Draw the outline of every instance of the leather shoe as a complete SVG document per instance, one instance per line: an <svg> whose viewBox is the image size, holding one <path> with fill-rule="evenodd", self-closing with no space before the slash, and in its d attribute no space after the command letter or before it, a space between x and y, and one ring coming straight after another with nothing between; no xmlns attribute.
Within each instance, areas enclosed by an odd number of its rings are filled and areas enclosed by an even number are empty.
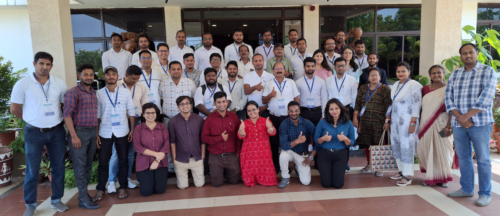
<svg viewBox="0 0 500 216"><path fill-rule="evenodd" d="M100 205L92 202L90 200L86 199L81 199L83 200L80 200L79 204L79 208L87 209L91 210L100 208Z"/></svg>

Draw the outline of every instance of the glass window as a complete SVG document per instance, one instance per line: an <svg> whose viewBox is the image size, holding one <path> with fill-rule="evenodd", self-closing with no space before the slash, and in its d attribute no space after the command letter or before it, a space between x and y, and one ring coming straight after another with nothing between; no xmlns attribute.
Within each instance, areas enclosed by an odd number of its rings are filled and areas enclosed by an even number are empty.
<svg viewBox="0 0 500 216"><path fill-rule="evenodd" d="M420 30L421 22L421 8L388 8L384 9L377 10L377 31L409 31L413 30L418 31Z"/></svg>
<svg viewBox="0 0 500 216"><path fill-rule="evenodd" d="M303 37L303 35L301 29L301 20L286 20L285 22L284 20L285 29L284 34L285 32L285 37L284 44L289 44L288 33L289 30L291 29L295 29L299 32L298 33L299 38Z"/></svg>
<svg viewBox="0 0 500 216"><path fill-rule="evenodd" d="M372 52L373 46L373 37L361 37L361 39L365 44L365 54L367 54L367 55L374 52ZM348 44L350 44L352 43L354 38L352 37L351 36L348 40ZM354 49L354 46L353 47Z"/></svg>
<svg viewBox="0 0 500 216"><path fill-rule="evenodd" d="M76 67L77 67L82 64L87 63L92 64L94 67L95 72L99 72L102 73L102 57L101 59L103 52L103 43L101 42L77 42L74 44L75 50L75 55Z"/></svg>
<svg viewBox="0 0 500 216"><path fill-rule="evenodd" d="M480 20L500 20L500 8L478 8L478 15L477 19Z"/></svg>
<svg viewBox="0 0 500 216"><path fill-rule="evenodd" d="M290 18L300 18L301 16L301 10L299 9L296 9L292 10L285 10L285 17Z"/></svg>
<svg viewBox="0 0 500 216"><path fill-rule="evenodd" d="M71 14L72 29L73 37L77 38L82 37L102 37L103 35L101 24L101 16L99 10L94 12L75 12Z"/></svg>
<svg viewBox="0 0 500 216"><path fill-rule="evenodd" d="M358 6L353 7L320 7L320 33L334 33L339 30L345 30L351 28L361 27L364 32L374 32L374 7Z"/></svg>
<svg viewBox="0 0 500 216"><path fill-rule="evenodd" d="M397 63L401 62L402 58L401 59L402 49L402 36L396 36L392 37L378 37L378 51L379 59L378 66L383 69L386 70L388 78L392 78L396 77L396 69L395 67Z"/></svg>
<svg viewBox="0 0 500 216"><path fill-rule="evenodd" d="M420 36L407 36L405 37L404 46L404 60L411 65L411 75L415 75L419 74L419 66L420 46ZM422 70L427 72L427 69Z"/></svg>
<svg viewBox="0 0 500 216"><path fill-rule="evenodd" d="M184 13L183 18L186 19L200 19L200 11L184 11Z"/></svg>
<svg viewBox="0 0 500 216"><path fill-rule="evenodd" d="M184 22L184 30L186 33L186 45L195 47L195 49L197 49L202 46L202 37L201 22Z"/></svg>
<svg viewBox="0 0 500 216"><path fill-rule="evenodd" d="M223 18L221 19L228 18L232 19L247 18L272 18L281 17L281 10L216 10L210 11L204 11L204 19Z"/></svg>
<svg viewBox="0 0 500 216"><path fill-rule="evenodd" d="M104 9L103 14L105 25L105 36L108 37L114 32L119 33L124 32L147 33L149 37L165 37L165 26L164 13L163 9L156 9Z"/></svg>

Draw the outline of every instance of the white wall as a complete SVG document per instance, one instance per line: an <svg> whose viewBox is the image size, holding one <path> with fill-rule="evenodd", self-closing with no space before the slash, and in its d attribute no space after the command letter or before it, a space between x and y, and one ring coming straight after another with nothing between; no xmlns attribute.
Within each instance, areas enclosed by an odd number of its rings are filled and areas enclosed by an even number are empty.
<svg viewBox="0 0 500 216"><path fill-rule="evenodd" d="M464 0L463 4L462 13L462 27L469 25L474 26L472 27L477 28L477 18L478 6L478 2L465 2ZM471 39L471 36L463 31L461 33L462 35L462 39Z"/></svg>
<svg viewBox="0 0 500 216"><path fill-rule="evenodd" d="M9 60L13 63L14 71L20 70L27 67L29 72L35 71L32 63L33 61L33 53L30 28L29 16L27 7L16 7L9 6L5 7L0 7L0 30L3 34L0 34L0 56L3 56L5 62Z"/></svg>

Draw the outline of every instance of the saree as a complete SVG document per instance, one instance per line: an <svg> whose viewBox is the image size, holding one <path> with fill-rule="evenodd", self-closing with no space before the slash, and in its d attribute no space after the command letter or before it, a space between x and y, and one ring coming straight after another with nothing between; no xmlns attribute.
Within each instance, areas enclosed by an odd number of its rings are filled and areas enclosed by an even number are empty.
<svg viewBox="0 0 500 216"><path fill-rule="evenodd" d="M445 137L441 137L439 133L442 129L446 127L449 115L445 112L446 108L444 104L446 87L442 87L438 89L431 91L428 85L422 89L423 94L421 119L418 136L419 138L419 144L417 148L417 153L421 172L426 173L425 184L432 185L446 183L453 180L452 173L452 168L454 157L453 140L453 136Z"/></svg>

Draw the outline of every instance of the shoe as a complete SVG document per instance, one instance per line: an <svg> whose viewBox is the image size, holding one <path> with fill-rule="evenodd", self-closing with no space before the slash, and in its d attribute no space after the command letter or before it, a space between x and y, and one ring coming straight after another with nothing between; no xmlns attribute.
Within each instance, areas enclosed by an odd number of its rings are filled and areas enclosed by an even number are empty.
<svg viewBox="0 0 500 216"><path fill-rule="evenodd" d="M109 182L107 188L108 195L109 194L115 194L116 192L116 187L115 182Z"/></svg>
<svg viewBox="0 0 500 216"><path fill-rule="evenodd" d="M350 168L348 163L347 166L347 167L345 172L348 173L350 172Z"/></svg>
<svg viewBox="0 0 500 216"><path fill-rule="evenodd" d="M382 177L384 173L382 172L384 171L377 171L376 173L375 171L375 176L380 177Z"/></svg>
<svg viewBox="0 0 500 216"><path fill-rule="evenodd" d="M488 197L484 195L480 195L482 196L479 196L479 198L476 203L476 205L481 206L487 206L491 201L491 197Z"/></svg>
<svg viewBox="0 0 500 216"><path fill-rule="evenodd" d="M397 182L397 186L406 186L410 184L411 184L412 180L412 179L407 178L406 176L402 176L401 180L405 179L407 182L403 183L400 182L402 181L399 181Z"/></svg>
<svg viewBox="0 0 500 216"><path fill-rule="evenodd" d="M79 208L87 209L91 210L100 208L100 205L93 202L88 199L81 199L79 202Z"/></svg>
<svg viewBox="0 0 500 216"><path fill-rule="evenodd" d="M366 165L361 171L361 173L372 173L372 171L370 165Z"/></svg>
<svg viewBox="0 0 500 216"><path fill-rule="evenodd" d="M474 195L475 194L471 194L463 192L460 188L458 191L450 192L448 194L449 197L473 197Z"/></svg>
<svg viewBox="0 0 500 216"><path fill-rule="evenodd" d="M289 184L290 180L289 178L283 178L281 182L279 183L278 187L280 188L284 188Z"/></svg>
<svg viewBox="0 0 500 216"><path fill-rule="evenodd" d="M132 189L137 188L137 185L132 179L128 178L128 188Z"/></svg>
<svg viewBox="0 0 500 216"><path fill-rule="evenodd" d="M62 203L63 202L59 202L57 203L51 204L51 208L53 209L57 209L57 211L62 212L64 212L68 210L70 208L66 207L68 206Z"/></svg>
<svg viewBox="0 0 500 216"><path fill-rule="evenodd" d="M394 180L398 180L402 179L402 172L397 172L399 173L391 176L389 177Z"/></svg>
<svg viewBox="0 0 500 216"><path fill-rule="evenodd" d="M88 200L91 202L95 203L97 200L89 195L90 194L86 194L88 195Z"/></svg>
<svg viewBox="0 0 500 216"><path fill-rule="evenodd" d="M23 215L24 216L34 216L37 211L36 207L31 205L29 205Z"/></svg>

